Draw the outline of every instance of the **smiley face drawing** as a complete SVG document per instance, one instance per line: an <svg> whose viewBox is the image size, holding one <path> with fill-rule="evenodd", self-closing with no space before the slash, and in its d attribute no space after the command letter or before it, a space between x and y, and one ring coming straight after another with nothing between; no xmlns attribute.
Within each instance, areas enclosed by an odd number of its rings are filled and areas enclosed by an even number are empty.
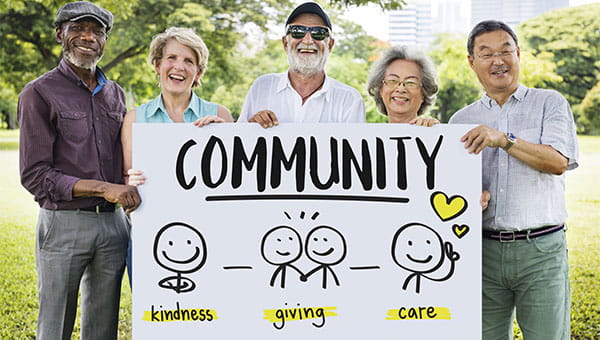
<svg viewBox="0 0 600 340"><path fill-rule="evenodd" d="M180 222L175 222L164 226L159 231L155 237L153 252L156 262L162 267L168 270L176 273L176 275L167 277L159 281L159 286L166 289L171 289L178 293L188 292L194 290L197 285L190 279L182 276L183 273L191 273L200 269L206 261L207 255L206 243L201 233L193 227L187 224Z"/></svg>
<svg viewBox="0 0 600 340"><path fill-rule="evenodd" d="M263 258L267 262L277 267L272 276L270 282L270 286L273 287L278 276L281 276L280 283L280 288L285 288L285 281L287 268L293 269L301 275L304 275L297 267L291 264L300 258L302 251L302 241L298 232L294 229L288 226L278 226L269 230L263 237L261 243L261 253Z"/></svg>
<svg viewBox="0 0 600 340"><path fill-rule="evenodd" d="M416 281L416 293L420 293L421 276L422 277L435 281L444 281L448 279L453 275L455 263L460 257L458 253L454 251L451 242L444 242L438 233L430 227L419 223L409 223L398 229L393 238L392 245L392 257L395 263L402 268L412 273L405 279L402 289L406 290L408 285L414 277ZM447 257L450 264L448 272L445 276L439 278L428 276L440 270Z"/></svg>
<svg viewBox="0 0 600 340"><path fill-rule="evenodd" d="M330 273L338 287L340 284L338 278L331 267L340 263L344 260L347 250L346 242L343 236L339 231L332 227L323 225L313 228L309 233L306 238L305 246L306 250L306 254L309 259L319 265L301 277L301 281L306 281L309 277L320 270L323 272L322 283L322 288L327 289L327 278Z"/></svg>

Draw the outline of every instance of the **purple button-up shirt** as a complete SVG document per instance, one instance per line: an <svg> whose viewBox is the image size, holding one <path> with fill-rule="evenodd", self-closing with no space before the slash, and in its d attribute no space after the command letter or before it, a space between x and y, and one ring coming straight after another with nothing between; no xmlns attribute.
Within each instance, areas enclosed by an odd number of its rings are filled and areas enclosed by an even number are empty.
<svg viewBox="0 0 600 340"><path fill-rule="evenodd" d="M98 68L97 72L99 86L92 92L63 59L57 67L26 85L19 97L18 110L20 129L20 172L22 185L34 195L35 199L42 208L54 210L74 209L93 206L105 201L100 197L73 198L73 187L79 179L92 179L119 184L123 184L122 167L122 148L120 138L120 128L126 109L124 92L116 83L107 80Z"/></svg>

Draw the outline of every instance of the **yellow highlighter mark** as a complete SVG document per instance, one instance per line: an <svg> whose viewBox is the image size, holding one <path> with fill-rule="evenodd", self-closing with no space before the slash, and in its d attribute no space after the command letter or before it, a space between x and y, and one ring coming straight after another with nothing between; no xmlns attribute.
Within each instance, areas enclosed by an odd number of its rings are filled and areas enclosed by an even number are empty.
<svg viewBox="0 0 600 340"><path fill-rule="evenodd" d="M444 307L440 307L428 306L426 307L421 306L417 307L402 307L398 309L392 309L388 310L386 320L451 320L451 314L449 308Z"/></svg>
<svg viewBox="0 0 600 340"><path fill-rule="evenodd" d="M312 325L318 328L323 327L325 323L326 317L338 316L336 312L335 314L336 307L299 307L297 308L273 309L264 310L264 319L272 322L274 327L277 329L282 329L287 321L296 321L310 319L319 319L320 321L313 322Z"/></svg>
<svg viewBox="0 0 600 340"><path fill-rule="evenodd" d="M153 304L150 311L145 311L142 320L152 322L188 321L213 321L218 319L216 310L211 309L197 308L181 309L178 301L176 304L176 309L172 310L165 310L161 305L156 308Z"/></svg>

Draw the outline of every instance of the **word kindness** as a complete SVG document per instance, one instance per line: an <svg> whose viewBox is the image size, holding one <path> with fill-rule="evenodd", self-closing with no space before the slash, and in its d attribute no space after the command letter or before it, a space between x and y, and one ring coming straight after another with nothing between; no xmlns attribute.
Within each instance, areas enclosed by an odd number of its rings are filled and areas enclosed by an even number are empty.
<svg viewBox="0 0 600 340"><path fill-rule="evenodd" d="M163 306L156 307L152 304L150 312L145 310L143 320L147 321L156 322L183 321L206 321L210 322L218 318L215 310L209 309L194 308L182 309L179 302L176 302L176 309L172 310L163 309Z"/></svg>
<svg viewBox="0 0 600 340"><path fill-rule="evenodd" d="M401 190L406 190L408 186L407 161L407 148L416 147L424 168L421 177L429 189L435 188L435 171L436 157L443 141L441 134L432 145L427 145L422 138L405 136L383 138L361 139L359 147L353 146L348 139L329 137L327 148L318 148L318 144L323 144L323 140L318 141L315 137L297 137L292 146L285 147L279 137L274 136L269 140L264 137L258 137L253 143L236 136L231 143L227 143L217 136L212 136L201 146L193 138L184 143L179 150L176 165L176 173L178 184L187 191L197 185L198 174L203 186L214 189L228 182L235 189L242 187L245 173L252 173L256 179L256 190L261 193L267 189L277 189L281 184L283 170L295 174L295 190L302 193L307 187L307 181L314 189L326 190L339 185L345 190L358 185L352 183L353 178L358 179L361 188L366 192L376 188L382 190L387 188L389 178L396 178L394 185ZM200 151L199 163L199 173L194 174L186 173L190 159L189 154ZM388 175L387 161L394 162L394 177ZM328 150L328 155L319 155L319 150Z"/></svg>

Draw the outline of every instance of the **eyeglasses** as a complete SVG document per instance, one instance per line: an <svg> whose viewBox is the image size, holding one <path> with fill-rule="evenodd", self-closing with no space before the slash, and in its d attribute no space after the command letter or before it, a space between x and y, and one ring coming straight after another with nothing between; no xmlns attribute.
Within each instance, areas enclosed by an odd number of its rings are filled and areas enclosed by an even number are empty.
<svg viewBox="0 0 600 340"><path fill-rule="evenodd" d="M481 59L487 61L492 59L493 58L498 57L502 58L506 58L512 55L515 51L513 50L505 50L500 52L494 53L487 53L479 55L476 55Z"/></svg>
<svg viewBox="0 0 600 340"><path fill-rule="evenodd" d="M415 89L421 86L421 83L417 81L410 79L402 81L403 80L395 79L385 79L382 81L384 85L390 88L394 88L394 89L400 85L401 84L407 89Z"/></svg>
<svg viewBox="0 0 600 340"><path fill-rule="evenodd" d="M314 27L309 27L301 25L289 25L286 31L286 35L291 34L292 38L296 39L300 39L304 38L307 32L310 31L311 37L315 40L320 41L330 36L329 28L316 26Z"/></svg>

